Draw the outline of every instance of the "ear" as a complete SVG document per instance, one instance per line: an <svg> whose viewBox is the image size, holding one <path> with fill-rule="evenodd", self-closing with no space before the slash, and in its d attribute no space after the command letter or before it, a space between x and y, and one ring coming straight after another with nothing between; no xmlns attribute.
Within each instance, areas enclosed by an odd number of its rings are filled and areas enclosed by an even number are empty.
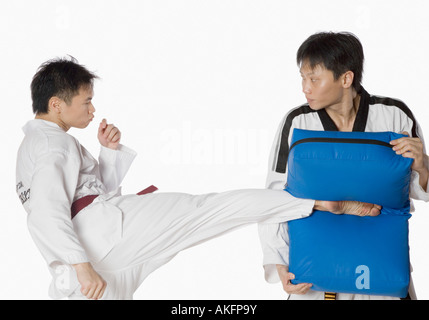
<svg viewBox="0 0 429 320"><path fill-rule="evenodd" d="M56 113L61 113L61 109L63 100L55 96L54 96L50 98L48 102L48 111Z"/></svg>
<svg viewBox="0 0 429 320"><path fill-rule="evenodd" d="M351 71L346 71L342 76L342 83L343 87L347 89L351 87L353 83L354 75L355 74Z"/></svg>

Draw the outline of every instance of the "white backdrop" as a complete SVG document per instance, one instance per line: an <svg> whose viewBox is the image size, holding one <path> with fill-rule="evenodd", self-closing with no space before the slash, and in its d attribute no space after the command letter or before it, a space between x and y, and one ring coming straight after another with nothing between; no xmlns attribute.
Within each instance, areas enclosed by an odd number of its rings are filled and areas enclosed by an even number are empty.
<svg viewBox="0 0 429 320"><path fill-rule="evenodd" d="M60 0L28 1L1 1L0 8L0 82L2 113L5 118L0 128L2 140L0 231L0 299L47 299L47 289L50 277L44 262L28 234L25 213L15 193L15 155L23 135L21 128L32 116L29 84L39 65L49 59L70 54L101 77L95 87L96 121L86 131L70 130L94 155L98 155L97 122L104 116L122 130L124 143L140 153L123 184L123 193L133 193L151 184L158 186L161 192L178 191L196 194L242 188L263 188L271 143L280 120L289 109L304 102L295 55L300 44L311 34L318 31L352 31L362 40L366 57L363 85L371 93L399 98L409 105L420 122L426 137L429 137L428 58L429 2L425 0L401 1L348 1L186 0L134 0ZM136 293L135 299L282 299L286 297L280 285L269 285L264 280L256 225L252 225L183 252L148 278ZM410 221L410 240L413 274L418 297L429 299L427 232L429 220L429 204L416 202L417 209Z"/></svg>

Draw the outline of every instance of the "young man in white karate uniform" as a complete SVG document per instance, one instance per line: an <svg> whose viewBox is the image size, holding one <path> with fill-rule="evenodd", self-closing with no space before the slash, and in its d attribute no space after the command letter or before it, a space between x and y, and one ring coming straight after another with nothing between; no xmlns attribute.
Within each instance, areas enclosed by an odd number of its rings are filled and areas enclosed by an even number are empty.
<svg viewBox="0 0 429 320"><path fill-rule="evenodd" d="M266 187L273 190L283 190L287 182L287 161L292 133L294 128L313 130L338 131L361 131L372 132L389 131L405 133L409 136L391 142L396 153L413 159L410 187L410 198L429 201L428 181L429 177L429 162L425 149L422 131L411 111L401 100L371 95L361 86L364 57L363 48L358 38L349 33L328 33L322 32L310 36L300 47L297 53L297 59L302 79L302 89L308 103L291 110L284 116L278 129L271 152ZM289 237L287 223L279 224L259 224L259 230L264 259L265 280L272 283L281 281L284 289L289 295L289 299L323 299L325 293L311 290L311 284L306 283L295 285L290 282L294 275L288 272ZM391 299L392 297L339 293L336 299ZM411 298L416 298L412 282L409 292Z"/></svg>
<svg viewBox="0 0 429 320"><path fill-rule="evenodd" d="M278 223L307 216L312 212L313 208L341 213L378 215L380 207L354 202L334 202L297 199L282 190L244 190L198 195L179 193L153 193L121 195L120 184L136 155L134 151L120 144L121 131L104 119L99 123L98 137L101 147L98 161L73 137L66 132L71 128L86 128L94 118L95 109L92 103L94 74L72 59L55 59L43 64L34 77L31 86L35 119L28 122L24 127L25 137L18 151L17 164L17 192L28 215L28 227L32 237L45 260L53 277L49 293L52 298L91 299L132 299L133 294L148 274L169 261L180 251L246 224L259 222Z"/></svg>

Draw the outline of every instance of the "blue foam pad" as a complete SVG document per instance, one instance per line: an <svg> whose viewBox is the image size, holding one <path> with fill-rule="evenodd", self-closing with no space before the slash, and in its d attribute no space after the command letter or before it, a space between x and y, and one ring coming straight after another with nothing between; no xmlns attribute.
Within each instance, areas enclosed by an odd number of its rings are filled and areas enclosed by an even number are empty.
<svg viewBox="0 0 429 320"><path fill-rule="evenodd" d="M376 217L361 217L349 215L336 215L329 212L315 211L310 217L288 222L290 240L289 271L297 276L291 283L313 283L312 290L321 291L393 296L398 297L405 297L408 291L409 275L408 219L411 215L403 214L394 215L382 214Z"/></svg>
<svg viewBox="0 0 429 320"><path fill-rule="evenodd" d="M320 200L353 200L372 203L395 209L409 208L409 185L411 173L410 167L413 160L396 154L391 148L389 141L405 136L391 132L379 132L375 133L363 132L343 132L317 131L294 129L288 160L288 174L286 190L296 197Z"/></svg>
<svg viewBox="0 0 429 320"><path fill-rule="evenodd" d="M409 280L409 249L408 245L409 187L412 160L395 154L388 142L403 136L392 132L369 133L363 132L335 132L294 129L288 161L288 174L286 190L296 197L320 200L353 200L383 205L382 213L376 217L362 217L347 215L337 215L327 212L316 211L310 217L289 222L290 249L289 258L289 270L296 275L292 283L313 283L313 290L403 297L407 295Z"/></svg>

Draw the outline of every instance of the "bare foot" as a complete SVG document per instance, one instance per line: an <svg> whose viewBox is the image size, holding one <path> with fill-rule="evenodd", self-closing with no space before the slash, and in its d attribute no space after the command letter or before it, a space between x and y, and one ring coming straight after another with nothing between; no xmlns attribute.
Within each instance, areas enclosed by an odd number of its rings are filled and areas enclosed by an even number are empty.
<svg viewBox="0 0 429 320"><path fill-rule="evenodd" d="M319 204L327 211L329 211L335 214L347 214L361 216L376 216L380 214L381 206L373 204L355 201L320 201Z"/></svg>

